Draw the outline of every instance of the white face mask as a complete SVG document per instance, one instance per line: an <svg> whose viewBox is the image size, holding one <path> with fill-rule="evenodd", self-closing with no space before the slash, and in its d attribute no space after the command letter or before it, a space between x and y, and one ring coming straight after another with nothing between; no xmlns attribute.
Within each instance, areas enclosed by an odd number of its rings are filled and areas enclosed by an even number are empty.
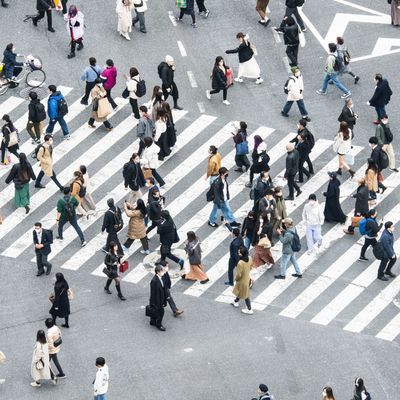
<svg viewBox="0 0 400 400"><path fill-rule="evenodd" d="M12 49L13 54L14 52L15 54L16 49L14 46Z"/></svg>
<svg viewBox="0 0 400 400"><path fill-rule="evenodd" d="M386 125L388 122L388 121L386 118L385 120L381 120L382 123Z"/></svg>
<svg viewBox="0 0 400 400"><path fill-rule="evenodd" d="M99 83L97 84L99 87L103 87L103 83Z"/></svg>
<svg viewBox="0 0 400 400"><path fill-rule="evenodd" d="M309 204L312 205L313 205L317 202L314 200L309 200Z"/></svg>

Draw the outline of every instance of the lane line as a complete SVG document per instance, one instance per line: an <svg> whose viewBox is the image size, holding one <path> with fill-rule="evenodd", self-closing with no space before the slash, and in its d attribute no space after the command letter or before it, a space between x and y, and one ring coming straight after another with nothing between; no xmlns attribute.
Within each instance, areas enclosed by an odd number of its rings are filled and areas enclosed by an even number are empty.
<svg viewBox="0 0 400 400"><path fill-rule="evenodd" d="M186 57L187 55L187 53L183 44L180 40L177 41L178 47L182 57Z"/></svg>
<svg viewBox="0 0 400 400"><path fill-rule="evenodd" d="M198 86L193 72L191 71L187 71L188 78L190 83L192 87L193 88L197 88Z"/></svg>
<svg viewBox="0 0 400 400"><path fill-rule="evenodd" d="M399 335L400 331L400 313L399 313L377 334L376 337L388 341L392 341Z"/></svg>
<svg viewBox="0 0 400 400"><path fill-rule="evenodd" d="M173 11L168 11L168 15L170 20L172 24L172 25L176 27L177 26L177 22L175 17Z"/></svg>

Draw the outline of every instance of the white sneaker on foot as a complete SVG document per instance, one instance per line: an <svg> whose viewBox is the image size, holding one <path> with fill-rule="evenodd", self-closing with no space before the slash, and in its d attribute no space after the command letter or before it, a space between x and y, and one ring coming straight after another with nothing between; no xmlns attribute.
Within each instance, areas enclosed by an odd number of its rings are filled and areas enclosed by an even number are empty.
<svg viewBox="0 0 400 400"><path fill-rule="evenodd" d="M253 314L254 313L253 310L244 309L240 310L243 312L241 313L249 314Z"/></svg>
<svg viewBox="0 0 400 400"><path fill-rule="evenodd" d="M142 250L144 249L140 250L140 253L145 255L149 255L150 253L150 251L148 250Z"/></svg>
<svg viewBox="0 0 400 400"><path fill-rule="evenodd" d="M226 100L223 100L223 104L228 105L230 105L230 102Z"/></svg>
<svg viewBox="0 0 400 400"><path fill-rule="evenodd" d="M206 90L206 96L208 100L211 100L211 95L209 90Z"/></svg>
<svg viewBox="0 0 400 400"><path fill-rule="evenodd" d="M261 78L257 78L256 82L254 83L259 84L263 83L263 79Z"/></svg>
<svg viewBox="0 0 400 400"><path fill-rule="evenodd" d="M239 306L239 303L238 302L234 302L234 301L230 304L236 308L240 307Z"/></svg>
<svg viewBox="0 0 400 400"><path fill-rule="evenodd" d="M233 79L235 80L233 81L241 83L243 82L243 79L239 77Z"/></svg>

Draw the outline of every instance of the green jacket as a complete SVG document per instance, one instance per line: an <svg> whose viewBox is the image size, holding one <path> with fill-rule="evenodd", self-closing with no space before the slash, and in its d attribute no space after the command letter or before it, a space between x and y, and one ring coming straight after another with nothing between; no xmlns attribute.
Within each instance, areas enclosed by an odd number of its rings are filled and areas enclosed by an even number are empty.
<svg viewBox="0 0 400 400"><path fill-rule="evenodd" d="M376 130L375 135L378 139L378 144L381 145L388 144L383 126L380 124L379 123L376 127ZM389 127L389 123L385 126Z"/></svg>
<svg viewBox="0 0 400 400"><path fill-rule="evenodd" d="M334 71L335 57L337 56L333 53L330 53L327 58L326 61L325 67L325 71L329 74L335 73L337 71Z"/></svg>
<svg viewBox="0 0 400 400"><path fill-rule="evenodd" d="M74 212L75 214L75 209L79 204L75 197L70 195L66 196L64 196L58 200L57 205L57 210L60 214L60 218L68 220L70 217L65 210L65 206L68 200L73 206Z"/></svg>

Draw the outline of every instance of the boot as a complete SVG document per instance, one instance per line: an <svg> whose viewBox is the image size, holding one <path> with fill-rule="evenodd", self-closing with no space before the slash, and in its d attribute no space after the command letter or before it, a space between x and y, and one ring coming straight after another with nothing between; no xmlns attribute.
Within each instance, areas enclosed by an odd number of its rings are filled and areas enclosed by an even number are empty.
<svg viewBox="0 0 400 400"><path fill-rule="evenodd" d="M104 289L107 294L111 294L113 293L109 290L110 284L111 286L112 279L108 279L104 288Z"/></svg>
<svg viewBox="0 0 400 400"><path fill-rule="evenodd" d="M118 297L121 299L119 300L125 301L126 299L122 294L119 283L117 286L116 284L117 293L118 291Z"/></svg>
<svg viewBox="0 0 400 400"><path fill-rule="evenodd" d="M355 173L356 172L351 169L349 169L349 173L351 176L351 178L353 178L355 174Z"/></svg>
<svg viewBox="0 0 400 400"><path fill-rule="evenodd" d="M342 168L338 168L339 169L335 172L339 175L342 175Z"/></svg>
<svg viewBox="0 0 400 400"><path fill-rule="evenodd" d="M75 56L75 52L70 52L72 53L68 54L67 58L70 59L74 58Z"/></svg>
<svg viewBox="0 0 400 400"><path fill-rule="evenodd" d="M79 51L84 48L84 46L82 42L79 42L77 47L77 51Z"/></svg>
<svg viewBox="0 0 400 400"><path fill-rule="evenodd" d="M177 99L175 100L174 101L174 109L179 110L183 110L183 108L178 105L178 103Z"/></svg>

